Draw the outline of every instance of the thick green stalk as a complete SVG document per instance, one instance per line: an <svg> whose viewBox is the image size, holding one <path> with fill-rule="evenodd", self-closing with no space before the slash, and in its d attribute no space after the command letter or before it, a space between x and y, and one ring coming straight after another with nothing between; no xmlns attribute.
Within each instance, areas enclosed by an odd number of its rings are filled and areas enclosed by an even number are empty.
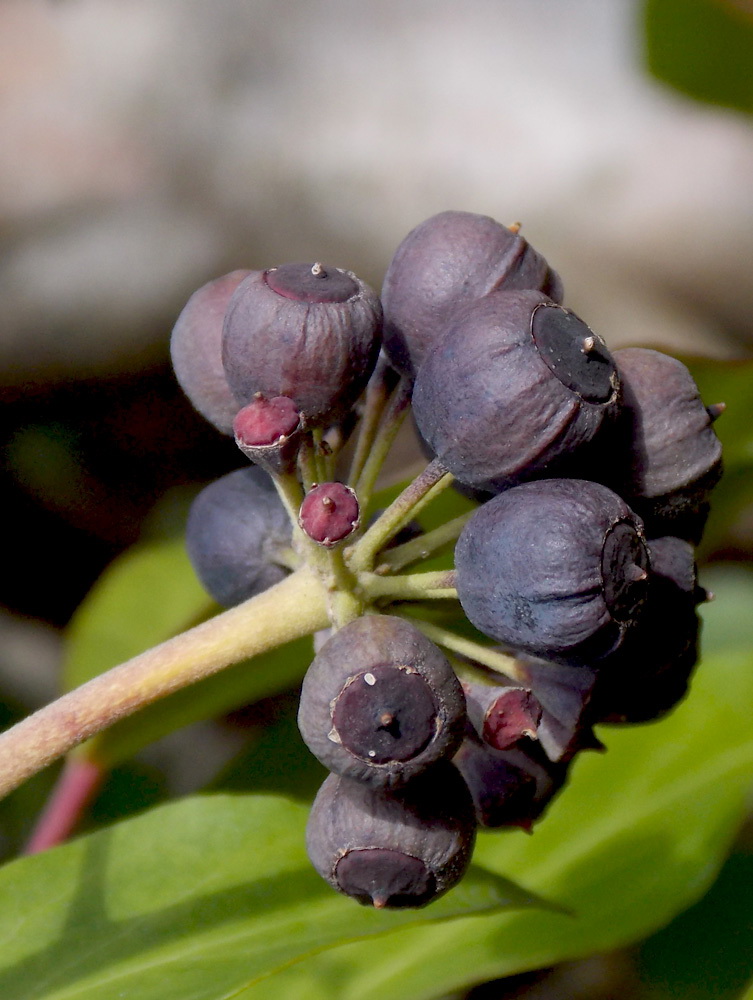
<svg viewBox="0 0 753 1000"><path fill-rule="evenodd" d="M0 735L0 797L10 792L28 778L82 742L126 716L225 667L326 627L329 623L326 592L320 581L310 570L303 568L261 594L151 649L100 675L41 709Z"/></svg>

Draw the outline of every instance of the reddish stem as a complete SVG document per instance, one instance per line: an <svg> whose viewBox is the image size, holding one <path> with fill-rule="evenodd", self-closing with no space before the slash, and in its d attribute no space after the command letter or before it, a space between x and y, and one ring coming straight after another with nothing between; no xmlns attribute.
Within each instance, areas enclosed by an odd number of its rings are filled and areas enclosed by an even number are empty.
<svg viewBox="0 0 753 1000"><path fill-rule="evenodd" d="M74 831L88 806L98 791L106 774L105 770L95 763L75 754L66 760L51 795L45 805L23 850L23 854L35 854L64 842Z"/></svg>

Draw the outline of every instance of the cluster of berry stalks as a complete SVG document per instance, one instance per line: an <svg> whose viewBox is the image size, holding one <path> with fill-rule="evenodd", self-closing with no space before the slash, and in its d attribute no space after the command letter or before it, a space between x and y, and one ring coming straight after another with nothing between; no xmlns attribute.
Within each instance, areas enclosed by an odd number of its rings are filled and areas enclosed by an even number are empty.
<svg viewBox="0 0 753 1000"><path fill-rule="evenodd" d="M303 683L298 724L306 744L330 771L312 807L306 842L314 867L338 890L375 907L422 906L455 885L469 864L476 826L530 828L565 781L570 763L579 750L600 747L593 724L647 721L668 712L683 695L697 657L697 604L708 596L697 585L694 552L708 514L708 496L721 472L720 445L711 424L724 406L705 407L685 365L661 352L636 347L609 352L601 338L563 305L561 279L517 231L484 216L452 211L430 218L407 235L389 266L380 298L350 271L311 263L233 272L203 286L189 300L172 332L175 375L198 411L236 442L253 464L220 479L199 493L188 518L188 550L198 575L217 602L230 606L261 592L301 567L319 577L326 592L331 628L317 635L317 652ZM430 463L390 506L364 525L378 471L410 406ZM451 483L480 502L472 512L421 534L414 515ZM455 570L402 572L455 542Z"/></svg>

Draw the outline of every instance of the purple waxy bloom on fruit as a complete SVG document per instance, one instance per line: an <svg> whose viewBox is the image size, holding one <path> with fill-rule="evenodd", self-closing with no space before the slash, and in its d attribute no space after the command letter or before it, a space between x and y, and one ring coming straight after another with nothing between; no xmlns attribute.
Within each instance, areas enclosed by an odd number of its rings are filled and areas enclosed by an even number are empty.
<svg viewBox="0 0 753 1000"><path fill-rule="evenodd" d="M247 270L237 270L209 282L194 292L177 319L171 335L170 350L175 375L184 392L194 406L203 416L223 433L231 434L234 417L241 405L230 388L222 362L222 332L224 315L229 301L236 288L251 272Z"/></svg>
<svg viewBox="0 0 753 1000"><path fill-rule="evenodd" d="M428 219L412 230L399 246L388 268L382 290L385 319L385 348L393 364L401 371L414 377L433 345L437 342L453 311L496 290L538 289L554 301L562 301L562 287L558 276L520 234L516 225L509 228L487 216L461 211L445 211Z"/></svg>
<svg viewBox="0 0 753 1000"><path fill-rule="evenodd" d="M369 615L356 619L334 633L316 655L303 681L298 719L300 731L309 748L327 768L343 775L377 785L396 787L407 782L439 760L452 754L461 741L465 720L465 702L461 686L444 654L410 623L392 616Z"/></svg>
<svg viewBox="0 0 753 1000"><path fill-rule="evenodd" d="M260 391L265 397L286 396L292 399L308 424L330 424L346 413L364 389L376 361L380 345L382 317L381 305L374 291L351 272L319 264L286 264L266 271L252 272L237 288L228 305L224 323L222 357L229 384L241 403L247 403Z"/></svg>
<svg viewBox="0 0 753 1000"><path fill-rule="evenodd" d="M427 357L416 378L413 399L414 414L419 431L435 455L460 482L479 489L495 491L544 475L571 474L607 418L615 415L619 405L619 381L613 360L602 340L577 317L537 291L499 291L455 313L444 334Z"/></svg>
<svg viewBox="0 0 753 1000"><path fill-rule="evenodd" d="M312 807L307 827L306 842L309 856L318 873L337 890L375 908L422 907L454 886L466 871L471 858L476 826L471 798L463 781L451 763L441 763L402 789L391 791L332 774L323 783Z"/></svg>
<svg viewBox="0 0 753 1000"><path fill-rule="evenodd" d="M230 607L269 588L287 575L288 571L274 561L277 553L291 546L291 526L288 516L268 474L258 467L249 467L227 474L204 488L195 498L189 513L186 532L186 545L193 568L208 593L221 605Z"/></svg>
<svg viewBox="0 0 753 1000"><path fill-rule="evenodd" d="M565 765L552 763L538 749L536 744L531 744L525 749L518 747L501 751L493 748L479 738L475 732L469 732L453 761L463 777L471 793L478 823L486 827L499 827L516 826L530 831L533 824L541 815L565 780L567 769Z"/></svg>
<svg viewBox="0 0 753 1000"><path fill-rule="evenodd" d="M641 516L652 533L680 535L697 543L708 513L708 496L721 474L721 444L711 424L724 407L706 407L701 399L698 388L686 366L678 360L655 350L640 348L625 348L615 352L614 357L623 386L623 407L620 419L622 452L615 451L610 483Z"/></svg>
<svg viewBox="0 0 753 1000"><path fill-rule="evenodd" d="M646 596L649 559L641 522L620 498L605 487L588 481L555 479L522 484L492 499L476 511L462 531L455 550L458 597L467 616L482 632L512 648L546 659L575 664L588 663L616 648L639 617Z"/></svg>

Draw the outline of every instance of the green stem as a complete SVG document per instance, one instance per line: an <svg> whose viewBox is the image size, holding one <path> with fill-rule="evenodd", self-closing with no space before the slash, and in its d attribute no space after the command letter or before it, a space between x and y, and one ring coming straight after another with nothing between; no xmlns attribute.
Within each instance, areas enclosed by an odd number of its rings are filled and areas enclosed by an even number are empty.
<svg viewBox="0 0 753 1000"><path fill-rule="evenodd" d="M454 478L437 459L434 459L402 492L370 527L350 551L349 564L354 571L369 570L373 568L376 555L392 537L441 492L451 484Z"/></svg>
<svg viewBox="0 0 753 1000"><path fill-rule="evenodd" d="M347 482L355 486L359 482L367 460L371 452L383 413L393 387L394 374L385 358L380 357L367 387L363 412Z"/></svg>
<svg viewBox="0 0 753 1000"><path fill-rule="evenodd" d="M279 496L287 512L293 526L294 534L299 531L298 518L301 504L303 500L303 491L296 475L290 472L271 475Z"/></svg>
<svg viewBox="0 0 753 1000"><path fill-rule="evenodd" d="M474 512L470 511L449 521L444 524L405 543L383 552L378 570L392 572L399 570L412 563L426 559L437 550L458 538L463 528Z"/></svg>
<svg viewBox="0 0 753 1000"><path fill-rule="evenodd" d="M326 586L329 594L328 607L330 621L337 630L364 613L364 602L356 593L359 588L357 578L347 566L344 560L342 547L326 550L328 576L326 580Z"/></svg>
<svg viewBox="0 0 753 1000"><path fill-rule="evenodd" d="M409 379L402 378L393 392L385 409L381 424L364 459L363 465L356 479L351 479L350 483L356 491L362 511L367 510L377 478L401 426L408 412L412 389Z"/></svg>
<svg viewBox="0 0 753 1000"><path fill-rule="evenodd" d="M455 588L455 570L447 570L394 576L387 576L363 572L359 576L359 581L366 597L370 600L386 597L397 600L453 599L457 599L457 592Z"/></svg>
<svg viewBox="0 0 753 1000"><path fill-rule="evenodd" d="M298 463L302 481L304 493L308 493L313 486L319 482L323 481L320 475L316 453L316 448L311 431L304 435L299 451L298 458Z"/></svg>
<svg viewBox="0 0 753 1000"><path fill-rule="evenodd" d="M514 680L525 683L526 679L515 658L484 646L472 640L467 639L447 629L407 615L400 615L410 621L431 640L437 644L501 673Z"/></svg>
<svg viewBox="0 0 753 1000"><path fill-rule="evenodd" d="M6 795L28 778L82 742L121 719L173 692L184 688L233 664L328 626L326 595L320 581L305 567L292 574L272 588L96 677L30 716L0 735L0 797Z"/></svg>

